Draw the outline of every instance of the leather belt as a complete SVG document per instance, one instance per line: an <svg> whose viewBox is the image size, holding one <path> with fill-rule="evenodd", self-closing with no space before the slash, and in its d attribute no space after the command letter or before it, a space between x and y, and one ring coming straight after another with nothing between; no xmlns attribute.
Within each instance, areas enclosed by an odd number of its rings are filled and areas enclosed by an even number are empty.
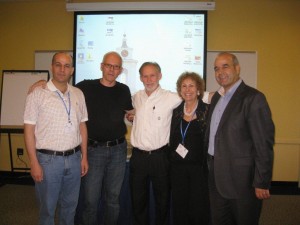
<svg viewBox="0 0 300 225"><path fill-rule="evenodd" d="M110 141L103 142L99 142L95 140L91 139L88 139L88 146L97 147L97 146L106 147L111 147L119 144L124 143L125 139L125 137L121 137L121 138Z"/></svg>
<svg viewBox="0 0 300 225"><path fill-rule="evenodd" d="M43 149L37 149L36 151L40 152L41 153L50 155L63 156L68 156L73 154L77 152L81 149L80 146L78 146L73 149L68 150L64 151L58 151Z"/></svg>
<svg viewBox="0 0 300 225"><path fill-rule="evenodd" d="M157 149L151 150L144 150L134 147L133 146L133 151L138 153L145 154L149 154L147 155L154 154L165 152L165 148L166 149L168 145L165 145Z"/></svg>

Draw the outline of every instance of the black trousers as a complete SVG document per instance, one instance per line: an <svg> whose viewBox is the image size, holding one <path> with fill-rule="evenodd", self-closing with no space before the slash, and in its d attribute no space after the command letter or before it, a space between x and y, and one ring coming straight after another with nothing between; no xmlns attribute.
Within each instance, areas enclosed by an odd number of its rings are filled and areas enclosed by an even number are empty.
<svg viewBox="0 0 300 225"><path fill-rule="evenodd" d="M134 148L132 154L130 161L130 187L132 203L133 217L133 225L149 225L149 191L150 181L152 185L155 203L155 225L167 225L168 221L170 202L170 193L169 170L169 163L167 154L167 150L162 149L156 152L154 151L150 154L146 153Z"/></svg>
<svg viewBox="0 0 300 225"><path fill-rule="evenodd" d="M201 163L195 164L180 164L175 162L171 164L171 189L173 217L173 225L209 225L209 202L208 191L207 170Z"/></svg>
<svg viewBox="0 0 300 225"><path fill-rule="evenodd" d="M216 186L214 174L214 162L213 158L208 160L209 174L209 194L210 200L212 225L259 225L259 219L262 206L262 200L256 199L254 188L250 187L246 190L243 190L243 195L236 199L228 199L223 197L219 192Z"/></svg>

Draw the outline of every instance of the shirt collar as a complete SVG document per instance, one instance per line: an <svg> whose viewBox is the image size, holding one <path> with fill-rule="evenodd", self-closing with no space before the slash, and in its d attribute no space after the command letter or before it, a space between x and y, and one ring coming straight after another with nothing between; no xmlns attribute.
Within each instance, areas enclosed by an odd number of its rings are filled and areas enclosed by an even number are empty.
<svg viewBox="0 0 300 225"><path fill-rule="evenodd" d="M144 91L145 95L149 97L154 96L156 96L162 89L160 85L157 86L159 87L155 88L157 89L153 91L155 92L151 92L153 93L149 96L147 94L145 88Z"/></svg>
<svg viewBox="0 0 300 225"><path fill-rule="evenodd" d="M52 79L51 79L47 82L47 86L50 91L56 92L56 91L60 92L60 90L58 90L55 86L52 81ZM64 93L68 93L69 91L69 84L67 84L67 91Z"/></svg>
<svg viewBox="0 0 300 225"><path fill-rule="evenodd" d="M241 84L242 80L243 79L239 79L226 93L221 96L226 97L230 98L232 95L233 95L240 84Z"/></svg>

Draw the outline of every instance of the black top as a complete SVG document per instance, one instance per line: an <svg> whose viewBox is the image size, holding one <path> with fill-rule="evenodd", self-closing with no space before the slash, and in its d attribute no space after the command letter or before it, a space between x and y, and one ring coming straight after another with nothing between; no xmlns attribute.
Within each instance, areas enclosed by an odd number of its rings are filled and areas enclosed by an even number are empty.
<svg viewBox="0 0 300 225"><path fill-rule="evenodd" d="M88 138L102 142L116 139L121 137L125 135L127 131L125 122L124 121L125 110L129 110L133 109L130 91L128 86L118 82L112 87L106 87L100 83L99 79L94 80L85 80L80 82L75 86L81 89L84 94L86 102L88 114L87 128L88 130Z"/></svg>
<svg viewBox="0 0 300 225"><path fill-rule="evenodd" d="M196 110L196 114L197 118L191 121L187 130L184 140L184 144L183 144L188 151L187 155L183 159L176 151L178 145L183 143L182 139L181 128L182 123L182 133L184 133L187 126L188 122L183 119L184 114L183 111L184 102L181 103L177 108L173 110L173 114L172 118L170 136L170 158L171 162L176 163L199 163L201 164L206 161L206 155L204 147L204 138L206 126L206 117L207 113L208 105L199 100L198 106Z"/></svg>

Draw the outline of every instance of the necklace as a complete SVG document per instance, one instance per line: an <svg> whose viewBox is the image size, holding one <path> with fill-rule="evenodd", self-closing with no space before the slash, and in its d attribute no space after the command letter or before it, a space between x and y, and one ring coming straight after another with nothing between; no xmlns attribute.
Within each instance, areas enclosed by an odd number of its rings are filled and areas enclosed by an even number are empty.
<svg viewBox="0 0 300 225"><path fill-rule="evenodd" d="M194 113L198 105L198 100L197 103L193 109L194 110L190 110L192 111L188 113L186 110L186 103L184 103L184 114L187 116L192 116Z"/></svg>

